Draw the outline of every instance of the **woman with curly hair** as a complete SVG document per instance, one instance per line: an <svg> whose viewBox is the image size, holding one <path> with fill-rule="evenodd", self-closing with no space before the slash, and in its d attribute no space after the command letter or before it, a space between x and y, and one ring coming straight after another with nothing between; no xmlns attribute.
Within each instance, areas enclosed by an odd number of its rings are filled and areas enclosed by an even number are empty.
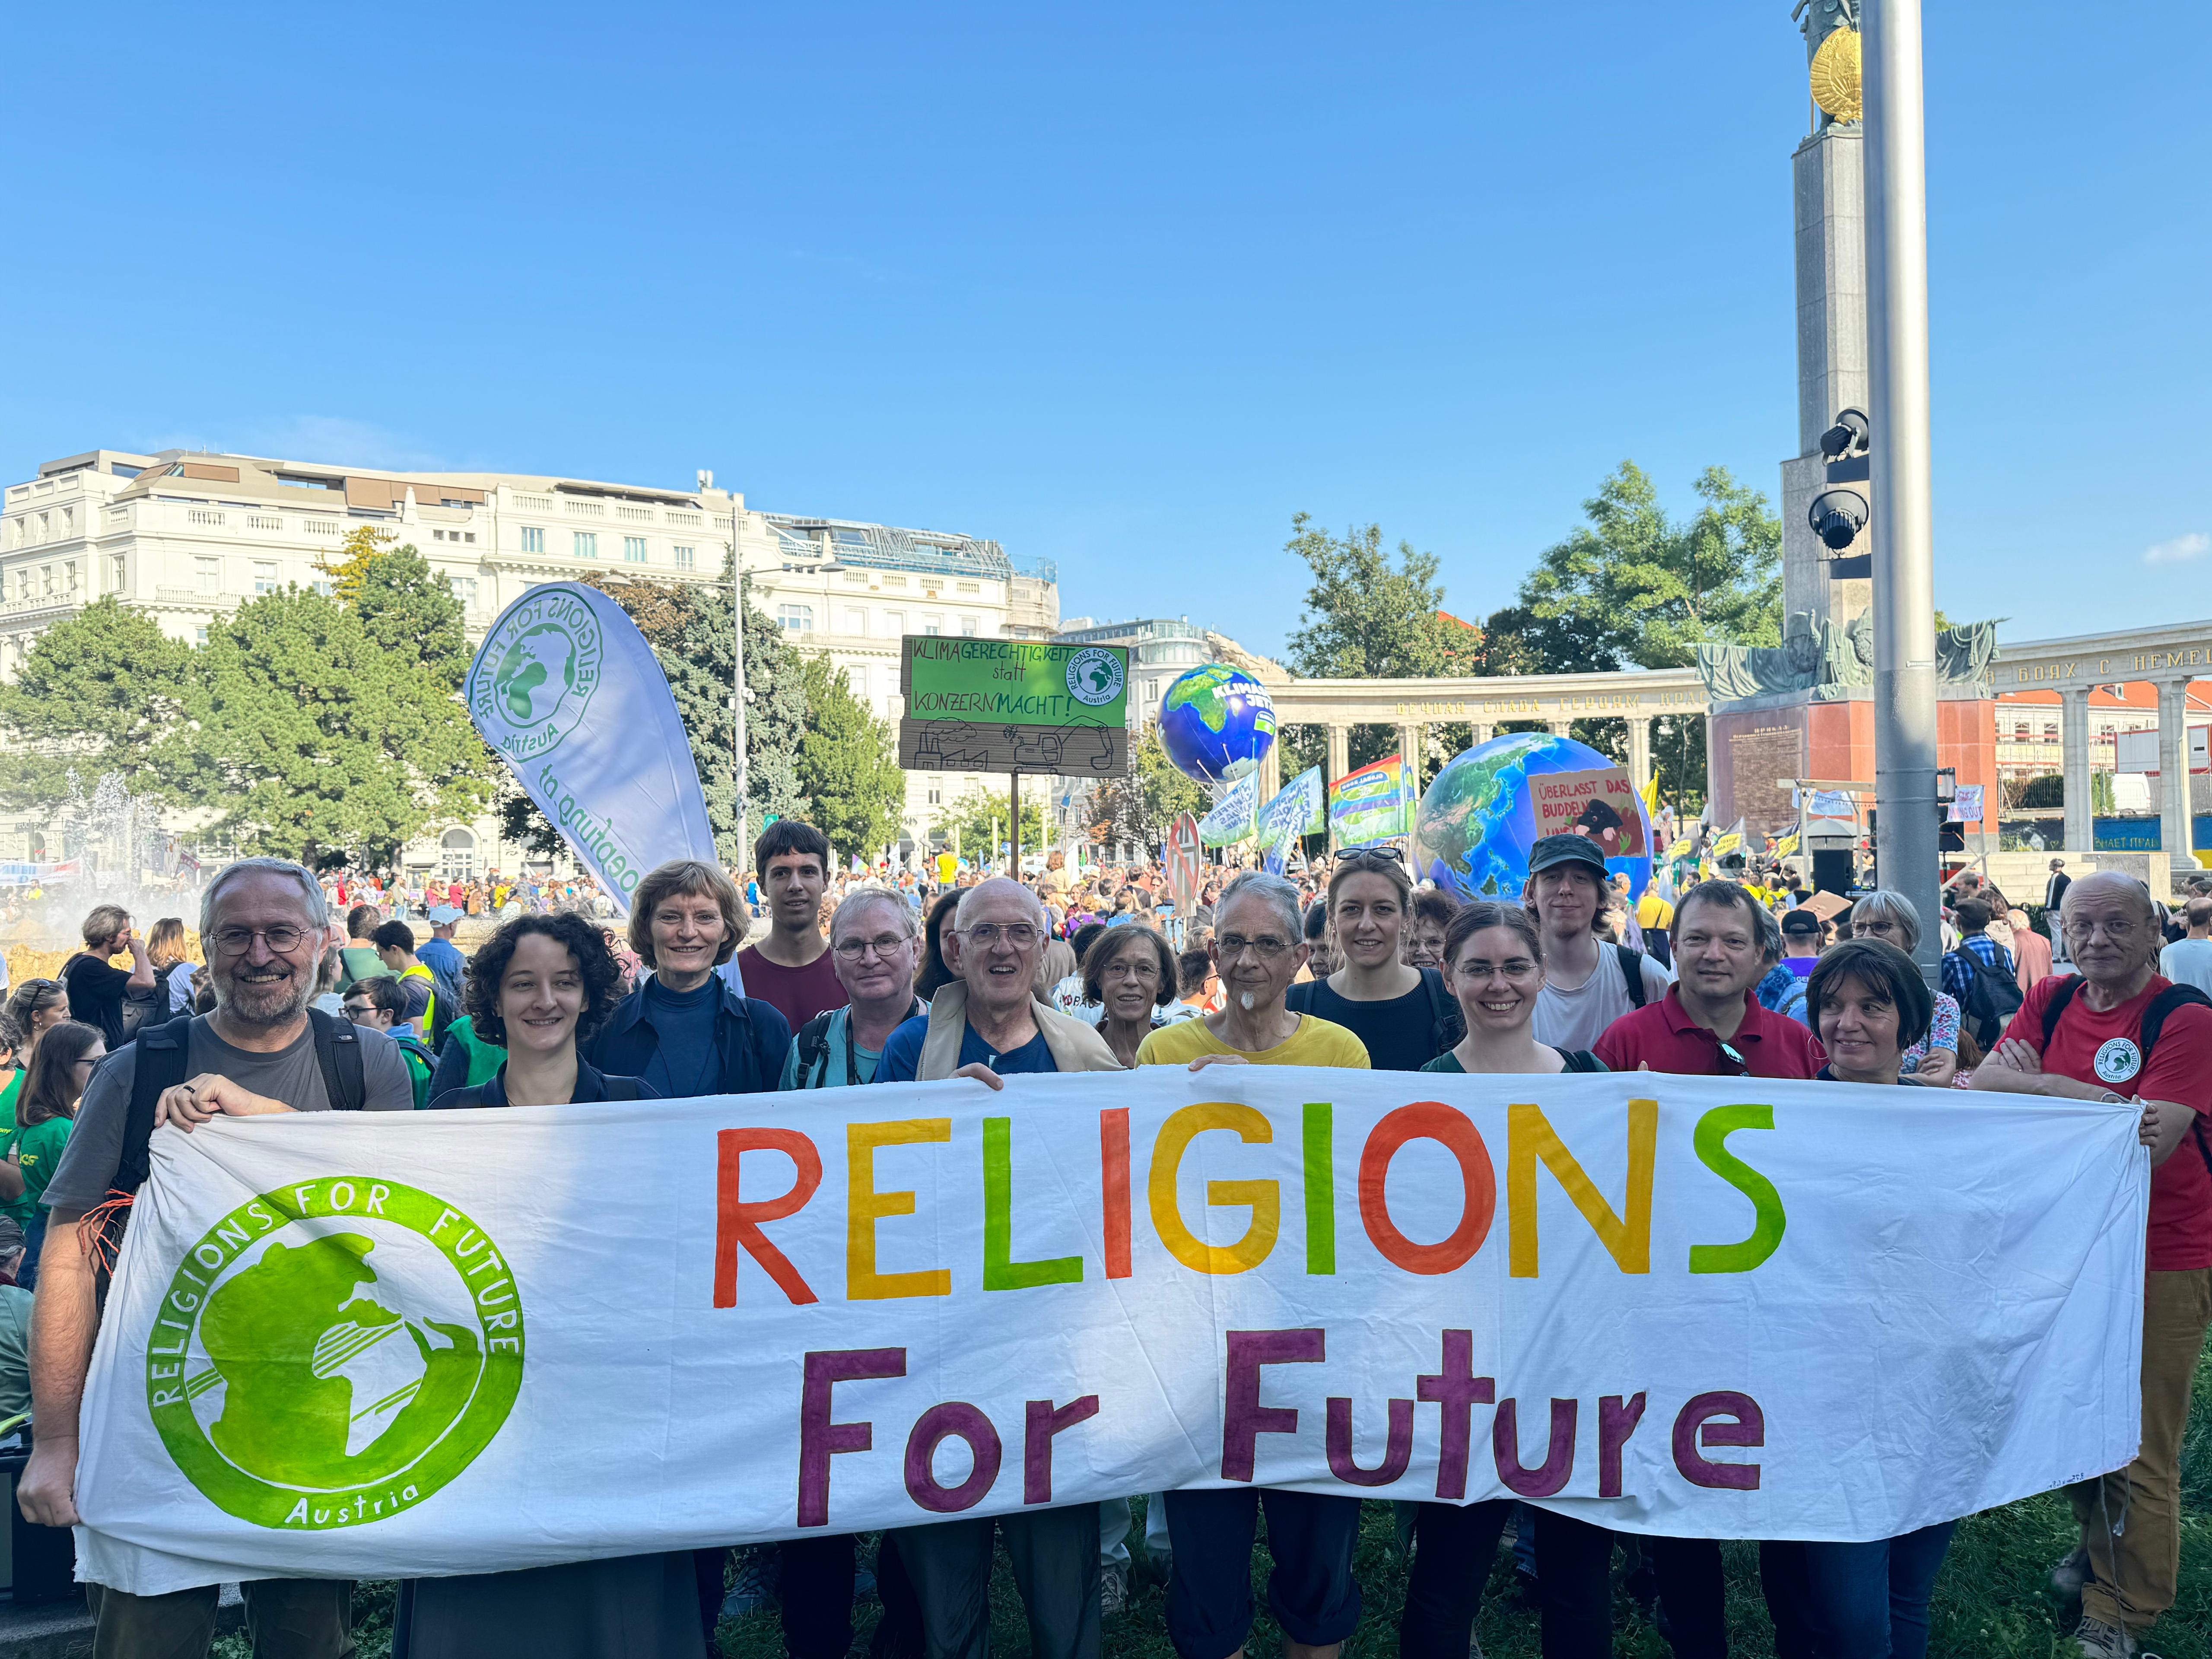
<svg viewBox="0 0 2212 1659"><path fill-rule="evenodd" d="M403 1581L395 1616L395 1649L415 1659L483 1659L483 1655L529 1654L535 1659L590 1659L617 1650L628 1659L699 1659L702 1646L692 1552L676 1551L512 1571ZM478 1087L455 1090L432 1102L433 1109L557 1105L654 1097L655 1091L636 1078L605 1075L577 1054L578 1039L599 1030L620 1000L620 969L601 930L581 916L523 915L504 923L475 957L465 994L475 1029L506 1047L507 1060L495 1076Z"/></svg>
<svg viewBox="0 0 2212 1659"><path fill-rule="evenodd" d="M504 1045L507 1057L496 1073L480 1085L452 1090L431 1102L432 1109L540 1105L657 1097L658 1091L638 1078L605 1075L580 1056L578 1048L603 1026L622 998L622 971L602 931L580 916L568 914L521 915L505 922L474 957L465 999L476 1032L487 1042Z"/></svg>

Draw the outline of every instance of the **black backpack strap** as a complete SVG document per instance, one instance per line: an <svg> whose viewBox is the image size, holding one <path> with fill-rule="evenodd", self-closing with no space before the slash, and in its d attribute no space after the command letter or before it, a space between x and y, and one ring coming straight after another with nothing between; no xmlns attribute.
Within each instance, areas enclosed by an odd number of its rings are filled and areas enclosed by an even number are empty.
<svg viewBox="0 0 2212 1659"><path fill-rule="evenodd" d="M112 1192L134 1195L148 1176L150 1165L149 1145L159 1098L163 1091L186 1080L189 1056L189 1033L193 1016L185 1015L161 1024L141 1026L133 1041L136 1050L133 1086L115 1175L110 1184Z"/></svg>
<svg viewBox="0 0 2212 1659"><path fill-rule="evenodd" d="M359 1110L364 1108L366 1095L363 1063L358 1032L352 1024L311 1008L307 1012L330 1106L332 1109Z"/></svg>
<svg viewBox="0 0 2212 1659"><path fill-rule="evenodd" d="M1424 968L1418 970L1427 998L1431 1018L1431 1040L1438 1054L1449 1051L1465 1036L1464 1018L1456 1001L1445 988L1442 974L1437 969Z"/></svg>
<svg viewBox="0 0 2212 1659"><path fill-rule="evenodd" d="M2212 1007L2212 997L2191 984L2172 984L2155 997L2146 1010L2139 1030L2139 1046L2142 1066L2147 1070L2158 1038L2168 1017L2178 1008L2190 1005Z"/></svg>
<svg viewBox="0 0 2212 1659"><path fill-rule="evenodd" d="M2041 1015L2043 1047L2047 1049L2061 1016L2084 982L2081 977L2077 974L2062 978L2051 994Z"/></svg>
<svg viewBox="0 0 2212 1659"><path fill-rule="evenodd" d="M1633 1007L1639 1009L1644 1006L1647 1000L1646 988L1641 975L1642 953L1625 944L1616 944L1615 948L1619 963L1625 979L1627 994Z"/></svg>
<svg viewBox="0 0 2212 1659"><path fill-rule="evenodd" d="M820 1086L811 1079L816 1067L825 1064L828 1049L828 1035L836 1011L829 1011L817 1014L802 1026L794 1040L798 1053L797 1080L800 1089Z"/></svg>

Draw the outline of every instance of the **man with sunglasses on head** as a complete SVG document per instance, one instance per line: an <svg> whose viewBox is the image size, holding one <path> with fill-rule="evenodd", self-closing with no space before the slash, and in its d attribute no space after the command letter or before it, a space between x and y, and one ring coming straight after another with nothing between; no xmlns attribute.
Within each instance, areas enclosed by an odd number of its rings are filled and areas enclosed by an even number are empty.
<svg viewBox="0 0 2212 1659"><path fill-rule="evenodd" d="M1781 957L1780 928L1776 918L1742 885L1717 878L1696 884L1677 902L1674 942L1677 980L1661 999L1614 1021L1592 1047L1609 1071L1811 1079L1825 1061L1822 1047L1806 1025L1761 1006L1753 992ZM1650 1538L1645 1540L1674 1650L1680 1659L1727 1659L1725 1595L1719 1545L1711 1540ZM1778 1651L1812 1651L1790 1644L1810 1640L1802 1626L1802 1595L1791 1595L1802 1574L1801 1558L1787 1544L1761 1546L1762 1574L1775 1588L1768 1606L1778 1621Z"/></svg>
<svg viewBox="0 0 2212 1659"><path fill-rule="evenodd" d="M19 1505L33 1523L74 1525L79 1406L99 1321L94 1272L77 1224L114 1192L133 1193L147 1172L147 1133L131 1134L135 1094L161 1087L149 1104L155 1121L188 1131L218 1116L333 1109L412 1110L415 1098L399 1049L386 1035L312 1010L328 916L323 890L306 868L281 860L253 857L227 866L207 884L199 921L216 1003L214 1013L146 1026L98 1068L85 1091L66 1150L41 1200L50 1212L31 1334L31 1373L38 1436L16 1491ZM98 1654L204 1654L214 1633L219 1585L143 1596L88 1583ZM350 1652L350 1581L271 1578L246 1583L249 1621L262 1632L257 1651L289 1659L339 1659Z"/></svg>

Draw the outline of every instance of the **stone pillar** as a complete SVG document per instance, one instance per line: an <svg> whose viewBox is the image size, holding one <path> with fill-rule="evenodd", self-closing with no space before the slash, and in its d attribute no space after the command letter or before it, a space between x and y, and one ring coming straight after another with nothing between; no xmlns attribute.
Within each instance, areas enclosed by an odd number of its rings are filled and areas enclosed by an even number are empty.
<svg viewBox="0 0 2212 1659"><path fill-rule="evenodd" d="M1564 720L1552 720L1545 722L1547 728L1553 735L1561 738L1570 738L1571 734L1571 721Z"/></svg>
<svg viewBox="0 0 2212 1659"><path fill-rule="evenodd" d="M1400 727L1400 752L1403 759L1409 788L1417 798L1425 787L1425 780L1422 764L1425 728L1420 724L1406 724Z"/></svg>
<svg viewBox="0 0 2212 1659"><path fill-rule="evenodd" d="M2064 848L2069 854L2081 855L2093 851L2093 824L2089 704L2091 688L2085 686L2061 690L2062 763L2063 781Z"/></svg>
<svg viewBox="0 0 2212 1659"><path fill-rule="evenodd" d="M2192 854L2190 773L2186 723L2188 682L2182 679L2157 683L2159 710L2160 803L2162 846L2169 866L2177 870L2193 870L2197 867Z"/></svg>
<svg viewBox="0 0 2212 1659"><path fill-rule="evenodd" d="M1350 770L1348 756L1349 726L1333 724L1327 727L1327 756L1324 784L1332 786Z"/></svg>
<svg viewBox="0 0 2212 1659"><path fill-rule="evenodd" d="M1279 730L1277 743L1270 745L1260 761L1258 769L1258 805L1264 805L1281 788L1280 743L1281 735Z"/></svg>
<svg viewBox="0 0 2212 1659"><path fill-rule="evenodd" d="M1471 725L1471 736L1473 746L1479 746L1492 740L1497 733L1497 726L1492 724L1477 722Z"/></svg>
<svg viewBox="0 0 2212 1659"><path fill-rule="evenodd" d="M1627 769L1632 786L1640 795L1650 779L1650 723L1640 715L1630 717L1626 722L1627 737Z"/></svg>

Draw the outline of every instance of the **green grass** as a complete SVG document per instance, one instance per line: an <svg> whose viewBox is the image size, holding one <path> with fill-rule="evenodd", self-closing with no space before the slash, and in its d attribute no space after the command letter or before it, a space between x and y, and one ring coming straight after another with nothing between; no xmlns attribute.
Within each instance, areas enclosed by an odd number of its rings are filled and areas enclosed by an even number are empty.
<svg viewBox="0 0 2212 1659"><path fill-rule="evenodd" d="M1936 1590L1929 1652L1944 1659L2050 1659L2064 1632L2046 1586L2049 1566L2072 1547L2075 1531L2063 1496L2047 1494L1966 1519L1957 1531ZM2142 1642L2146 1651L2176 1659L2212 1654L2212 1355L2201 1364L2184 1455L2182 1575L2177 1604ZM1346 1647L1346 1659L1384 1659L1396 1651L1396 1624L1405 1590L1407 1563L1398 1550L1393 1509L1388 1503L1369 1503L1354 1562L1365 1603L1362 1623ZM1513 1592L1510 1550L1501 1547L1477 1631L1486 1659L1539 1659L1539 1621ZM1772 1659L1771 1631L1759 1589L1755 1545L1726 1546L1732 1651L1741 1659ZM1115 1659L1173 1659L1164 1628L1163 1592L1147 1582L1105 1628L1105 1650ZM1021 1659L1029 1652L1026 1627L1003 1553L994 1583L992 1648L998 1659ZM390 1583L366 1583L356 1594L360 1659L389 1659L392 1595ZM717 1634L725 1659L781 1659L780 1621L772 1613L725 1623ZM1670 1659L1669 1649L1625 1594L1614 1601L1617 1659ZM1264 1612L1267 1567L1264 1534L1254 1564L1254 1600L1261 1611L1249 1648L1255 1656L1279 1653L1281 1634ZM879 1609L872 1600L856 1609L856 1653L862 1653ZM219 1659L252 1659L241 1635L216 1643ZM1142 1539L1141 1522L1130 1535L1133 1549Z"/></svg>

